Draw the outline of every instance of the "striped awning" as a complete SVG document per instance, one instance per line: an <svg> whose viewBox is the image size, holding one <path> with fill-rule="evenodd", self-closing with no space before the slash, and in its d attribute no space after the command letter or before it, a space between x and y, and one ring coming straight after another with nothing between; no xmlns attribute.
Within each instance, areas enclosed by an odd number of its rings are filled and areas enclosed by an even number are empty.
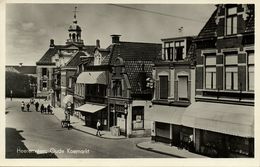
<svg viewBox="0 0 260 167"><path fill-rule="evenodd" d="M188 107L185 111L182 117L182 125L199 129L207 130L236 136L247 137L254 137L254 106L249 106L230 104L215 103L203 102L195 102Z"/></svg>
<svg viewBox="0 0 260 167"><path fill-rule="evenodd" d="M90 84L102 84L106 85L107 83L105 71L90 71L88 72L84 72L80 73L80 74L77 79L77 83Z"/></svg>

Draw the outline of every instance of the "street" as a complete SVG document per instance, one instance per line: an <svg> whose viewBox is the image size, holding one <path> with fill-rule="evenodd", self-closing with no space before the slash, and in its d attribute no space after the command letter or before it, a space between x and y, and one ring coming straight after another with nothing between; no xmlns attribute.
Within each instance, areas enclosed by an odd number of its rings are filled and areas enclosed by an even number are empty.
<svg viewBox="0 0 260 167"><path fill-rule="evenodd" d="M20 106L21 104L21 100L13 99L13 101L6 99L6 106L6 158L173 158L169 156L143 150L136 147L137 143L149 140L151 138L135 138L115 140L101 138L71 129L61 128L60 122L55 115L41 114L40 112L36 112L33 104L30 108L31 112L21 112ZM26 104L29 100L28 98L25 102Z"/></svg>

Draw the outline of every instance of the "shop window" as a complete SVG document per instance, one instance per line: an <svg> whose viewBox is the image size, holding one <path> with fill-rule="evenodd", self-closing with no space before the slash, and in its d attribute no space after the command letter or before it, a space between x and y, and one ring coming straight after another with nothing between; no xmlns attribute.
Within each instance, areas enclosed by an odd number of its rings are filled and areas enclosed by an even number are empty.
<svg viewBox="0 0 260 167"><path fill-rule="evenodd" d="M237 7L229 7L228 9L227 7L226 14L226 35L230 35L237 34Z"/></svg>
<svg viewBox="0 0 260 167"><path fill-rule="evenodd" d="M168 76L159 76L160 82L159 80L160 90L159 93L160 91L160 99L168 99Z"/></svg>
<svg viewBox="0 0 260 167"><path fill-rule="evenodd" d="M156 122L155 125L156 132L156 136L161 136L159 137L168 138L169 140L170 136L170 124L158 122Z"/></svg>
<svg viewBox="0 0 260 167"><path fill-rule="evenodd" d="M178 94L179 100L187 100L188 98L188 76L178 76Z"/></svg>
<svg viewBox="0 0 260 167"><path fill-rule="evenodd" d="M240 154L249 155L249 139L235 136L230 136L229 139L228 144L228 148L230 151L231 152Z"/></svg>
<svg viewBox="0 0 260 167"><path fill-rule="evenodd" d="M137 107L133 107L132 112L132 116L133 130L139 129L143 129L144 127L144 107L142 106L135 106Z"/></svg>
<svg viewBox="0 0 260 167"><path fill-rule="evenodd" d="M216 55L210 55L205 57L205 88L208 89L216 89Z"/></svg>
<svg viewBox="0 0 260 167"><path fill-rule="evenodd" d="M208 131L203 130L202 132L201 130L202 135L201 142L201 152L204 154L208 155L212 157L217 157L220 153L219 151L223 149L224 145L223 137L225 137L222 134Z"/></svg>

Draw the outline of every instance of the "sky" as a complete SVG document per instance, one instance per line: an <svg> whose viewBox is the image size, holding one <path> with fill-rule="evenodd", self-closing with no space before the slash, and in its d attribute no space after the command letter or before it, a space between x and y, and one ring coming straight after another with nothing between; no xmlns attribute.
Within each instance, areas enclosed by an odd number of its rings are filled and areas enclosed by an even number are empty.
<svg viewBox="0 0 260 167"><path fill-rule="evenodd" d="M111 39L110 35L115 34L121 35L120 40L122 41L160 43L162 38L168 38L180 36L197 35L203 27L213 12L216 8L214 4L206 4L208 5L198 4L195 5L189 4L114 4L29 4L6 4L6 65L17 65L22 62L25 65L34 65L44 54L48 50L50 39L54 39L55 44L65 44L66 39L68 39L68 27L72 24L74 7L77 6L78 11L77 16L78 23L82 30L82 37L85 45L95 45L97 39L100 39L101 48L107 48L111 43ZM183 26L183 30L181 33L177 30Z"/></svg>

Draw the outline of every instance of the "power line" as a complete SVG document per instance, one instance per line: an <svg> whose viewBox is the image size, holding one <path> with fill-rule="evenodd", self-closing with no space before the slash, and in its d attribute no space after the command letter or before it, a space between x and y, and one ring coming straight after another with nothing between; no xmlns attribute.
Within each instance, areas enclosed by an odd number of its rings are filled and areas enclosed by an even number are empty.
<svg viewBox="0 0 260 167"><path fill-rule="evenodd" d="M196 22L205 23L204 21L198 20L197 20L190 18L180 16L174 15L169 14L155 11L142 9L137 8L133 7L126 6L122 5L114 4L109 4L107 5L114 6L123 8L139 11L149 13L156 14L164 16L176 18L180 19L185 20Z"/></svg>
<svg viewBox="0 0 260 167"><path fill-rule="evenodd" d="M123 8L139 11L149 13L156 14L164 16L171 17L184 20L190 21L197 22L205 24L205 21L198 20L190 18L180 16L174 15L169 14L155 11L143 9L141 9L133 7L126 6L117 4L109 4L107 5L114 6ZM237 28L239 30L244 30L238 27L234 27ZM225 26L230 28L232 26Z"/></svg>

